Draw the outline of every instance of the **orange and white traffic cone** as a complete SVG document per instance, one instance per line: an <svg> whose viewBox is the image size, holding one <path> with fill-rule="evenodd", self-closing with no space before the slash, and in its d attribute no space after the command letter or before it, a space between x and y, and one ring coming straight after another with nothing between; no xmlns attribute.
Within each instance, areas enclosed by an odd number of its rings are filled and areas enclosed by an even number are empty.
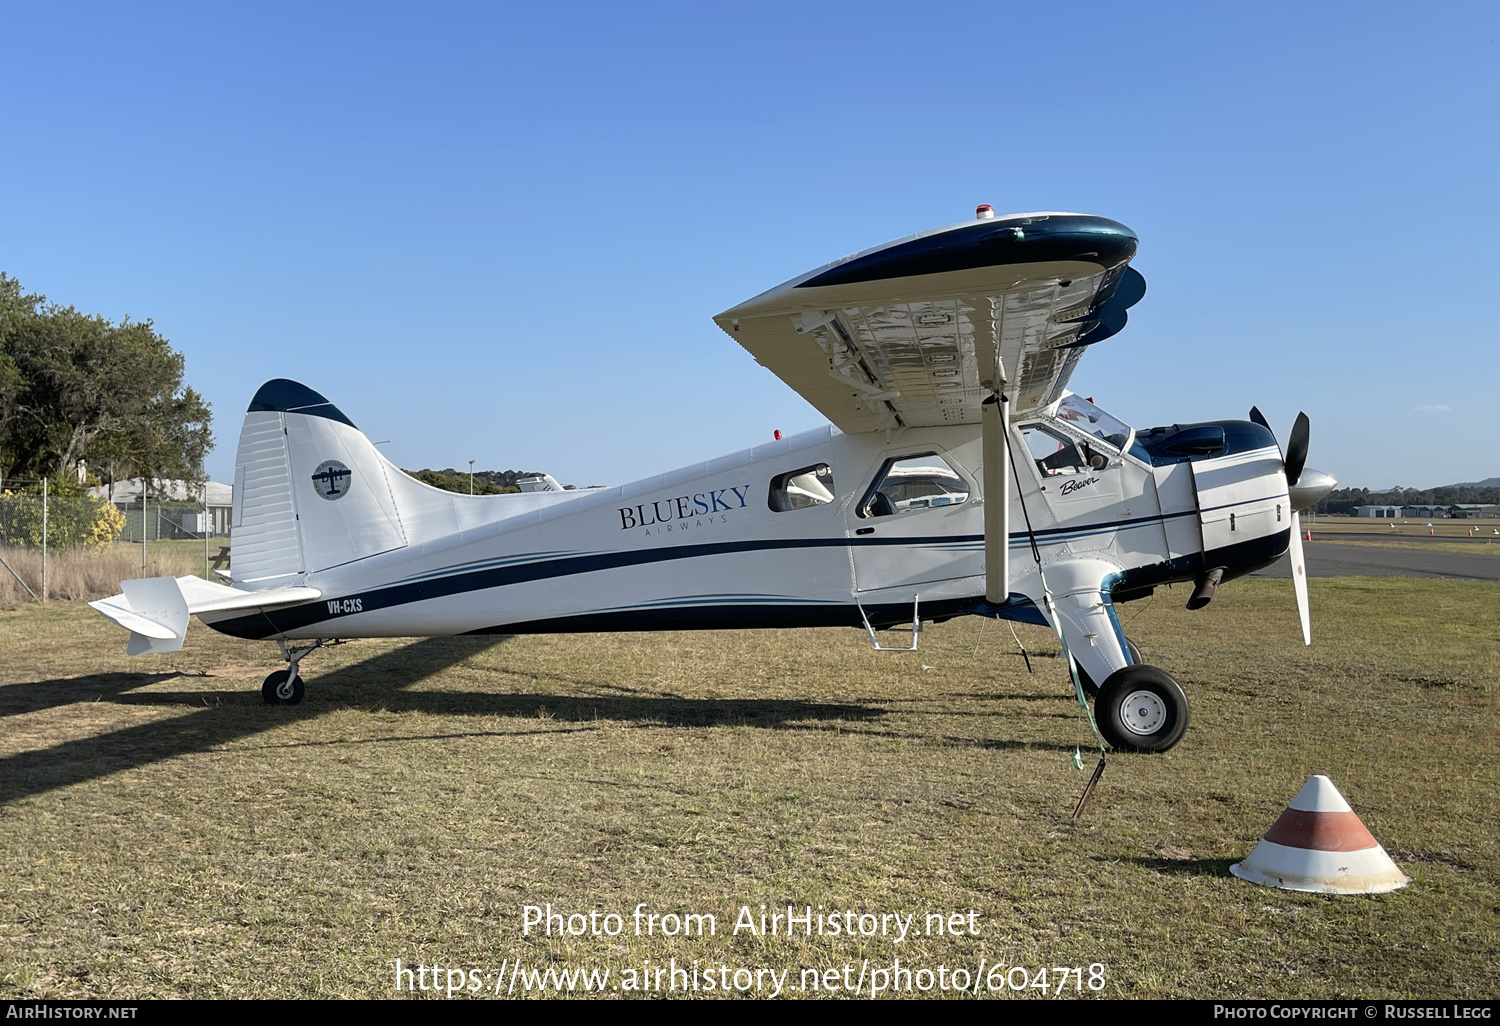
<svg viewBox="0 0 1500 1026"><path fill-rule="evenodd" d="M1340 894L1383 893L1404 887L1411 881L1394 863L1327 777L1315 774L1306 784L1247 858L1229 868L1234 875L1247 881L1289 890Z"/></svg>

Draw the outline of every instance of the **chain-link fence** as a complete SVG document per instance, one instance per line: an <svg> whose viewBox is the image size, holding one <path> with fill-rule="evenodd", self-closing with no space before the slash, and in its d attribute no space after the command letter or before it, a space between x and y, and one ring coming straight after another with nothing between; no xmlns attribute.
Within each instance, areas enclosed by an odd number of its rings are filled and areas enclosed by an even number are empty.
<svg viewBox="0 0 1500 1026"><path fill-rule="evenodd" d="M215 569L228 568L229 511L193 502L145 500L118 504L85 494L57 494L43 482L9 482L0 495L0 605L52 599L90 600L118 593L120 580L150 576L195 574L213 580Z"/></svg>

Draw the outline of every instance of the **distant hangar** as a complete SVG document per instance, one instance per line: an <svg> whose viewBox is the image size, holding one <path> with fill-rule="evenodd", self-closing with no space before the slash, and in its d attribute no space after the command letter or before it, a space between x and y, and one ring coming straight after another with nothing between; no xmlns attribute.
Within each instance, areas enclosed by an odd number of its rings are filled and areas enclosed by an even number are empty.
<svg viewBox="0 0 1500 1026"><path fill-rule="evenodd" d="M1357 517L1382 519L1485 518L1500 518L1500 504L1484 504L1463 503L1448 505L1367 505L1355 507L1352 513Z"/></svg>

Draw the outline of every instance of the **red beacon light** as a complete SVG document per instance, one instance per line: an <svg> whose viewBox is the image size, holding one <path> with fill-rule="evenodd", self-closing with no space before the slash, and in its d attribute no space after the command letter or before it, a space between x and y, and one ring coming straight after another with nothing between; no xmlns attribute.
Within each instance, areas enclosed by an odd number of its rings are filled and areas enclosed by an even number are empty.
<svg viewBox="0 0 1500 1026"><path fill-rule="evenodd" d="M783 436L781 430L777 429L773 431L774 440L781 440Z"/></svg>
<svg viewBox="0 0 1500 1026"><path fill-rule="evenodd" d="M975 215L977 219L993 219L995 215L992 204L985 203L977 205Z"/></svg>

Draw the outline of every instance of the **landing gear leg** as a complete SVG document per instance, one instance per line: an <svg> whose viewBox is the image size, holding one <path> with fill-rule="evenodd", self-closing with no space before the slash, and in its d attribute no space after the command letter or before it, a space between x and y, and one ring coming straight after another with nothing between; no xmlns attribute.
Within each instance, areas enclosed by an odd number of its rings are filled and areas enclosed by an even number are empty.
<svg viewBox="0 0 1500 1026"><path fill-rule="evenodd" d="M1097 699L1099 692L1099 687L1081 666L1078 668L1079 680L1087 697L1091 699ZM1140 651L1132 641L1126 638L1125 642L1132 664L1140 665L1144 662Z"/></svg>
<svg viewBox="0 0 1500 1026"><path fill-rule="evenodd" d="M299 672L299 664L301 659L315 650L333 642L328 639L316 639L311 644L295 648L289 647L285 641L278 641L282 656L289 664L287 669L274 671L265 678L262 688L262 698L267 705L298 705L304 697L305 688Z"/></svg>

